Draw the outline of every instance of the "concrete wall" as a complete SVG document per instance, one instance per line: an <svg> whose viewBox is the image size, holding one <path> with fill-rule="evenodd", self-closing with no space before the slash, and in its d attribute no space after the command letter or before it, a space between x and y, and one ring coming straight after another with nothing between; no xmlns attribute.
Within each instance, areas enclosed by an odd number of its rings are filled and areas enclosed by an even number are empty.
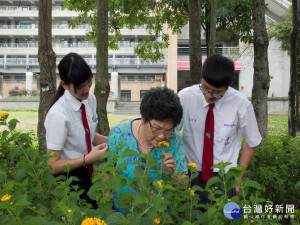
<svg viewBox="0 0 300 225"><path fill-rule="evenodd" d="M269 68L269 73L271 77L270 88L269 87L268 97L288 97L289 84L290 78L290 59L287 53L280 50L280 43L276 41L271 40L269 44L268 52ZM253 66L253 47L248 48L245 45L241 44L241 48L240 52L245 51L240 59L242 63L242 68L239 75L239 90L243 93L248 97L251 97L252 93L253 81L253 75L254 71Z"/></svg>

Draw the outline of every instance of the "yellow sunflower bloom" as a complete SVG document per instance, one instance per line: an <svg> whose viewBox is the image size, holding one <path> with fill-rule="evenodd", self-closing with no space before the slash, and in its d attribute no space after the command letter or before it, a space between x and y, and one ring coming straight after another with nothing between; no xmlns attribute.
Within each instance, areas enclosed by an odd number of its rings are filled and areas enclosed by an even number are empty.
<svg viewBox="0 0 300 225"><path fill-rule="evenodd" d="M190 195L194 196L195 195L195 191L194 190L190 190Z"/></svg>
<svg viewBox="0 0 300 225"><path fill-rule="evenodd" d="M253 219L249 222L251 223L254 223L255 221Z"/></svg>
<svg viewBox="0 0 300 225"><path fill-rule="evenodd" d="M160 224L160 219L158 218L156 218L153 220L156 224Z"/></svg>
<svg viewBox="0 0 300 225"><path fill-rule="evenodd" d="M157 181L158 186L161 187L162 187L162 181Z"/></svg>
<svg viewBox="0 0 300 225"><path fill-rule="evenodd" d="M229 197L228 202L231 202L231 199Z"/></svg>
<svg viewBox="0 0 300 225"><path fill-rule="evenodd" d="M194 168L198 167L197 166L197 164L195 163L189 163L188 166L190 166Z"/></svg>
<svg viewBox="0 0 300 225"><path fill-rule="evenodd" d="M81 225L107 225L105 221L104 220L100 220L100 219L93 217L95 218L88 218L82 221Z"/></svg>
<svg viewBox="0 0 300 225"><path fill-rule="evenodd" d="M11 196L12 195L7 194L5 195L1 198L1 200L2 202L10 200Z"/></svg>
<svg viewBox="0 0 300 225"><path fill-rule="evenodd" d="M8 113L4 112L0 112L0 118L2 118L8 115Z"/></svg>
<svg viewBox="0 0 300 225"><path fill-rule="evenodd" d="M169 147L169 143L165 141L162 141L157 144L160 146L164 146Z"/></svg>

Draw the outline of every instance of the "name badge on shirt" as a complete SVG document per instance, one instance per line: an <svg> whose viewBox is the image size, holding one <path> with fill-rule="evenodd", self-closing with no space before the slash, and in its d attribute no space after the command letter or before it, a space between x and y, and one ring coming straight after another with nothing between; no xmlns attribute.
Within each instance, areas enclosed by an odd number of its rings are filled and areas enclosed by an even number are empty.
<svg viewBox="0 0 300 225"><path fill-rule="evenodd" d="M98 119L97 116L94 116L92 119L94 123L98 123Z"/></svg>

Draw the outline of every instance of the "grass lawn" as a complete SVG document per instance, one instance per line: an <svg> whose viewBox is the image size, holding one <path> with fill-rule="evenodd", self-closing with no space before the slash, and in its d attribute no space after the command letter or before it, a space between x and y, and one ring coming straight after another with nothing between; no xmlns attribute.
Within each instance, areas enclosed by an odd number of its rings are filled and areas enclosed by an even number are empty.
<svg viewBox="0 0 300 225"><path fill-rule="evenodd" d="M22 109L18 110L12 109L0 109L0 111L8 112L9 114L9 119L16 119L20 121L20 123L18 123L17 128L18 129L25 131L33 130L35 132L37 131L38 115L38 111L36 110ZM287 116L279 115L269 115L268 126L268 131L270 136L278 136L287 134L288 124L288 118ZM111 127L116 124L125 119L137 118L141 116L137 115L114 115L110 113L109 115L108 113L108 118L110 126ZM4 129L5 128L0 126L0 131Z"/></svg>
<svg viewBox="0 0 300 225"><path fill-rule="evenodd" d="M8 121L11 119L16 119L20 122L17 125L17 129L23 130L24 131L28 131L33 130L36 134L37 129L38 117L38 112L37 110L23 109L18 110L12 109L0 109L0 112L8 112L9 114ZM108 114L108 118L110 127L111 127L116 124L125 119L137 118L141 116L137 115L114 115L110 114ZM1 131L5 128L4 126L0 126L0 131Z"/></svg>

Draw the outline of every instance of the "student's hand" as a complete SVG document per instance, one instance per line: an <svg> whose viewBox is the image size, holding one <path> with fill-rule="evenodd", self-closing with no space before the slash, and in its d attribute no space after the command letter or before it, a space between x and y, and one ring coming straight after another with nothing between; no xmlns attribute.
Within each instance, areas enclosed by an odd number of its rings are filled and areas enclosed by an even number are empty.
<svg viewBox="0 0 300 225"><path fill-rule="evenodd" d="M103 144L100 144L94 147L91 151L85 158L86 164L88 164L100 161L101 160L101 156L108 150L108 145L105 143L101 143Z"/></svg>
<svg viewBox="0 0 300 225"><path fill-rule="evenodd" d="M164 153L163 156L164 154L164 159L162 161L162 166L164 170L167 175L172 175L174 172L176 168L176 161L174 157L172 157L174 156L168 153Z"/></svg>

